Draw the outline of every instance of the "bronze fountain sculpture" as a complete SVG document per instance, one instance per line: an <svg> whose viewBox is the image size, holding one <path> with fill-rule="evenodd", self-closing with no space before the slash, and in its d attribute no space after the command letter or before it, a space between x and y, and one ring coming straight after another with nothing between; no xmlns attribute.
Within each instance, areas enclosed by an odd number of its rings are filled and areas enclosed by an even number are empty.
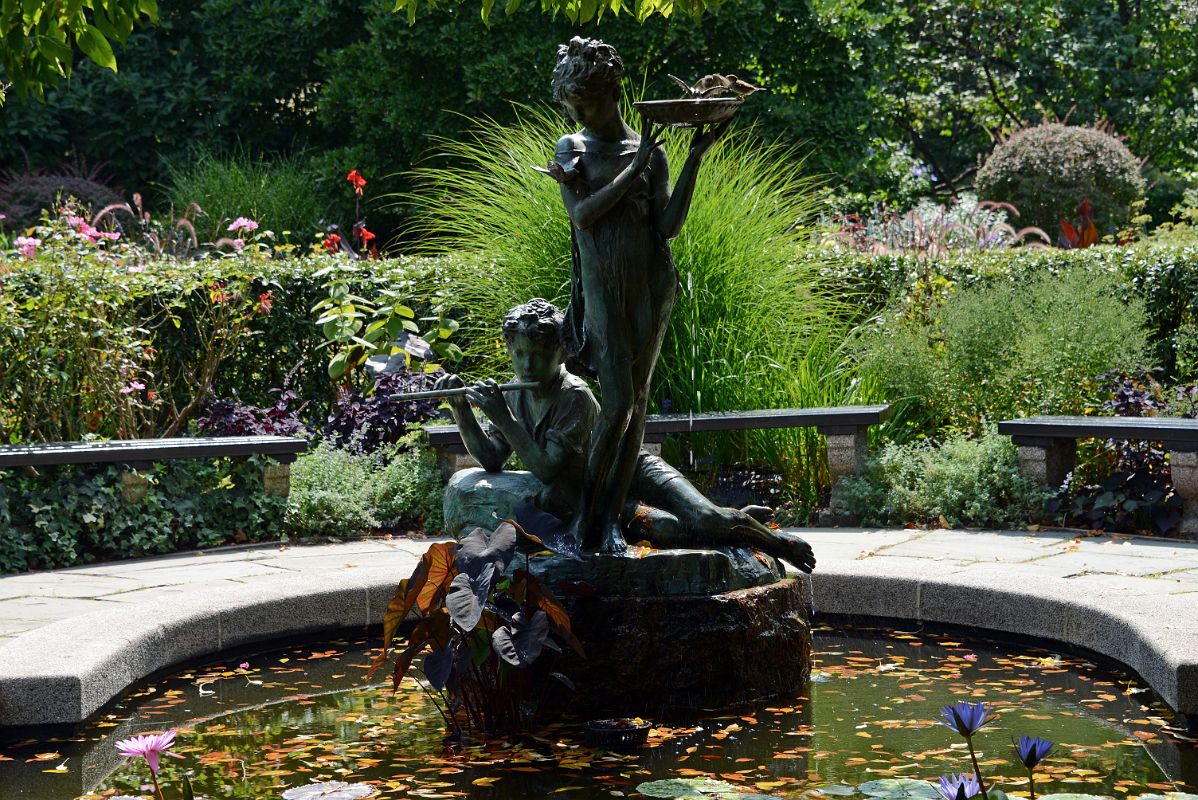
<svg viewBox="0 0 1198 800"><path fill-rule="evenodd" d="M466 448L482 468L459 471L451 478L444 501L448 532L491 527L500 519L532 513L556 526L556 539L574 543L553 556L533 558L527 568L541 580L564 588L586 586L592 594L577 598L571 612L590 657L576 668L579 696L584 705L649 711L682 706L715 706L776 695L800 687L809 669L810 633L800 579L788 578L777 557L808 573L816 564L810 546L799 536L767 527L771 511L765 507L723 508L706 499L678 470L642 449L650 385L679 285L669 243L685 223L704 156L727 130L734 111L756 88L734 76L708 75L686 90L684 99L636 103L644 121L639 135L620 116L621 60L611 45L577 36L558 50L552 92L582 129L560 138L544 172L556 180L571 224L572 267L570 301L565 313L539 297L511 310L502 327L515 375L512 384L485 381L468 386L456 375L442 376L434 390L447 396ZM666 125L695 128L687 157L672 188L666 154L657 139ZM597 378L602 401L598 401L577 373ZM626 537L652 546L628 558ZM503 471L512 453L528 471ZM485 426L472 414L471 403L487 417ZM700 651L720 652L720 659L698 658Z"/></svg>

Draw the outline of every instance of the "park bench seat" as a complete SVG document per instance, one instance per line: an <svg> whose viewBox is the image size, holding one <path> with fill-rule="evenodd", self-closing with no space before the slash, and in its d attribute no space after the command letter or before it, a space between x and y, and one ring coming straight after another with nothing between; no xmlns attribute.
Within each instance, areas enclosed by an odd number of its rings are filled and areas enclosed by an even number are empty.
<svg viewBox="0 0 1198 800"><path fill-rule="evenodd" d="M1198 419L1167 417L1032 416L1027 418L999 421L998 432L1011 437L1018 449L1021 472L1040 485L1053 488L1059 487L1076 464L1076 443L1078 439L1093 438L1140 441L1161 441L1169 454L1174 490L1183 500L1182 534L1188 538L1198 538Z"/></svg>
<svg viewBox="0 0 1198 800"><path fill-rule="evenodd" d="M120 440L89 442L58 442L0 446L0 468L10 468L90 464L121 464L133 469L143 468L156 461L265 455L277 462L266 466L263 477L265 491L269 494L287 495L289 491L290 463L308 448L306 439L280 436L245 436L241 437L211 437ZM138 500L145 496L146 480L128 471L123 480L123 490L127 500Z"/></svg>
<svg viewBox="0 0 1198 800"><path fill-rule="evenodd" d="M867 449L867 432L869 427L883 422L891 415L889 404L793 409L774 409L684 414L651 415L646 418L645 445L659 447L667 434L804 427L813 427L828 438L828 461L833 480L845 474L856 474L863 465ZM439 425L425 427L431 445L436 449L443 470L448 473L473 465L466 453L457 425Z"/></svg>

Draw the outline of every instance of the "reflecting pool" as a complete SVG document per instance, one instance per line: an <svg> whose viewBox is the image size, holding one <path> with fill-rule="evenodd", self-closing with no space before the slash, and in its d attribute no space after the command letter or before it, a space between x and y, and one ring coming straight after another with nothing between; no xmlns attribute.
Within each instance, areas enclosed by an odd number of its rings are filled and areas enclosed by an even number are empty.
<svg viewBox="0 0 1198 800"><path fill-rule="evenodd" d="M41 731L0 741L0 799L51 800L152 796L146 765L119 758L112 743L137 733L177 728L180 760L164 759L162 778L167 799L177 797L179 771L190 771L197 796L215 798L277 798L289 787L330 780L372 783L380 798L475 798L479 800L556 797L574 800L640 796L635 789L649 782L710 777L745 795L785 798L832 796L867 798L858 789L864 784L874 800L910 797L910 783L869 783L898 777L931 780L944 773L968 771L968 756L962 739L934 721L941 706L959 699L990 702L999 716L974 739L983 773L1011 797L1028 795L1027 777L1009 740L1024 733L1059 743L1037 774L1036 794L1077 793L1122 798L1198 791L1198 744L1173 727L1171 714L1133 677L1050 651L986 643L946 634L838 627L817 629L812 681L793 696L760 706L697 717L655 720L648 747L627 755L585 748L577 721L561 721L517 742L446 752L441 718L428 697L411 681L399 690L363 683L373 642L350 637L237 656L178 671L131 691L95 719L73 730Z"/></svg>

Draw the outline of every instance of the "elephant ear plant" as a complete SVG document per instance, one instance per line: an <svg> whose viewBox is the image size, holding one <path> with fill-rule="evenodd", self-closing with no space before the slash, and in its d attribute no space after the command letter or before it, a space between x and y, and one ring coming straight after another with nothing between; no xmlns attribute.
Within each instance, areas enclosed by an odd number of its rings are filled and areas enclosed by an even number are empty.
<svg viewBox="0 0 1198 800"><path fill-rule="evenodd" d="M521 728L524 716L537 700L528 696L534 688L544 689L545 683L534 681L530 669L536 663L538 670L571 686L566 676L542 668L545 653L558 653L567 645L583 656L581 645L573 634L569 616L553 594L523 567L508 571L517 553L517 541L525 532L511 521L502 523L490 534L478 527L460 541L432 544L411 576L402 581L384 616L383 651L371 667L371 675L386 663L393 640L398 639L396 661L392 677L395 688L413 669L414 659L423 654L420 685L436 705L453 737L460 738L472 732L494 735L514 733ZM400 626L413 612L417 620L406 635L397 636ZM544 549L538 540L526 537L536 550Z"/></svg>

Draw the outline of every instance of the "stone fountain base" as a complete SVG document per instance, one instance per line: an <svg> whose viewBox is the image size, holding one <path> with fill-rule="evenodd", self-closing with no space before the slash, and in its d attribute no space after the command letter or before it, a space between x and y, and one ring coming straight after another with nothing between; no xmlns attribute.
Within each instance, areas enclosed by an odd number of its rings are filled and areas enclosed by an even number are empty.
<svg viewBox="0 0 1198 800"><path fill-rule="evenodd" d="M653 551L641 558L587 555L582 562L556 557L533 559L530 569L556 592L571 614L573 627L587 654L587 659L564 653L560 669L578 688L570 704L580 713L591 716L616 715L658 716L664 713L735 706L801 691L810 673L811 633L801 580L783 577L774 560L742 549L722 551L700 550Z"/></svg>

